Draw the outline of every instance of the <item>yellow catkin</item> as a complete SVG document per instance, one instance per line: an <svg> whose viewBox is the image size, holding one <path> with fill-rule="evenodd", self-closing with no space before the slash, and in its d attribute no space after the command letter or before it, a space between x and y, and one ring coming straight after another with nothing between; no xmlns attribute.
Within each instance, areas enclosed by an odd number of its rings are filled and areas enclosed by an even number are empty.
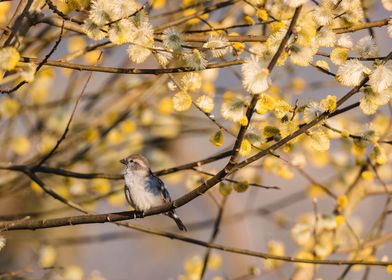
<svg viewBox="0 0 392 280"><path fill-rule="evenodd" d="M344 216L342 215L338 215L337 217L336 215L335 221L336 219L336 223L338 226L344 224L345 220Z"/></svg>

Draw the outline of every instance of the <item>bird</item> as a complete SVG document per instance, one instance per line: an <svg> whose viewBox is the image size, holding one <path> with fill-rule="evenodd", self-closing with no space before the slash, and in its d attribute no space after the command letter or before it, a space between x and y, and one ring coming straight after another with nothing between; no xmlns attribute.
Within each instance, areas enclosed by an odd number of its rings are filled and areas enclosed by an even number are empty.
<svg viewBox="0 0 392 280"><path fill-rule="evenodd" d="M127 201L135 210L143 212L153 207L171 202L171 197L162 180L153 174L145 157L139 154L135 154L120 160L120 161L124 166L124 178L125 182L124 189L125 196ZM165 213L165 214L174 220L181 231L187 231L187 228L176 213L174 209L172 209Z"/></svg>

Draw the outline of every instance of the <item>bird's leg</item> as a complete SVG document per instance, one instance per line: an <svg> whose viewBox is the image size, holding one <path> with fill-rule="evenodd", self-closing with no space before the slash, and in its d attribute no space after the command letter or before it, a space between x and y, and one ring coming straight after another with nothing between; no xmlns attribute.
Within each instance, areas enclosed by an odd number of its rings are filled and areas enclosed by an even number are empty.
<svg viewBox="0 0 392 280"><path fill-rule="evenodd" d="M144 218L145 216L145 215L144 211L140 211L139 214L139 218Z"/></svg>
<svg viewBox="0 0 392 280"><path fill-rule="evenodd" d="M134 213L134 219L136 220L138 218L144 218L145 214L144 215L144 211L136 210Z"/></svg>

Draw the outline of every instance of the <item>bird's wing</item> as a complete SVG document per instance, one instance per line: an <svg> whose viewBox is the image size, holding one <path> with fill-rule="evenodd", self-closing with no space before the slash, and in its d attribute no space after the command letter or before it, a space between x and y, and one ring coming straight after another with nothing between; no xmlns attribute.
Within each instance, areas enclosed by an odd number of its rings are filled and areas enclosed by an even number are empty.
<svg viewBox="0 0 392 280"><path fill-rule="evenodd" d="M135 209L136 209L136 207L132 199L129 188L125 185L124 186L124 191L127 202Z"/></svg>
<svg viewBox="0 0 392 280"><path fill-rule="evenodd" d="M159 187L162 200L166 203L171 202L171 198L169 193L165 186L163 181L158 177L154 175L151 172L151 177L152 175L154 182L155 180L155 184Z"/></svg>
<svg viewBox="0 0 392 280"><path fill-rule="evenodd" d="M167 203L171 202L171 198L170 195L163 182L160 178L156 176L150 171L150 176L152 179L154 183L152 183L158 187L159 187L161 196L163 202ZM176 213L174 209L172 209L165 213L165 214L174 220L181 231L187 231L186 227Z"/></svg>

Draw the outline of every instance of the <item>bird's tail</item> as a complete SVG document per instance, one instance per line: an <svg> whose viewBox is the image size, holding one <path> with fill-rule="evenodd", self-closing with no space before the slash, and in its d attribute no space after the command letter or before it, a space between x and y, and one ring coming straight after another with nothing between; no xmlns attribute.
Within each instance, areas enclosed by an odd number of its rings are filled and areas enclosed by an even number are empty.
<svg viewBox="0 0 392 280"><path fill-rule="evenodd" d="M187 231L187 228L186 227L179 217L175 212L174 210L167 212L166 215L173 219L176 223L178 227L181 231Z"/></svg>

